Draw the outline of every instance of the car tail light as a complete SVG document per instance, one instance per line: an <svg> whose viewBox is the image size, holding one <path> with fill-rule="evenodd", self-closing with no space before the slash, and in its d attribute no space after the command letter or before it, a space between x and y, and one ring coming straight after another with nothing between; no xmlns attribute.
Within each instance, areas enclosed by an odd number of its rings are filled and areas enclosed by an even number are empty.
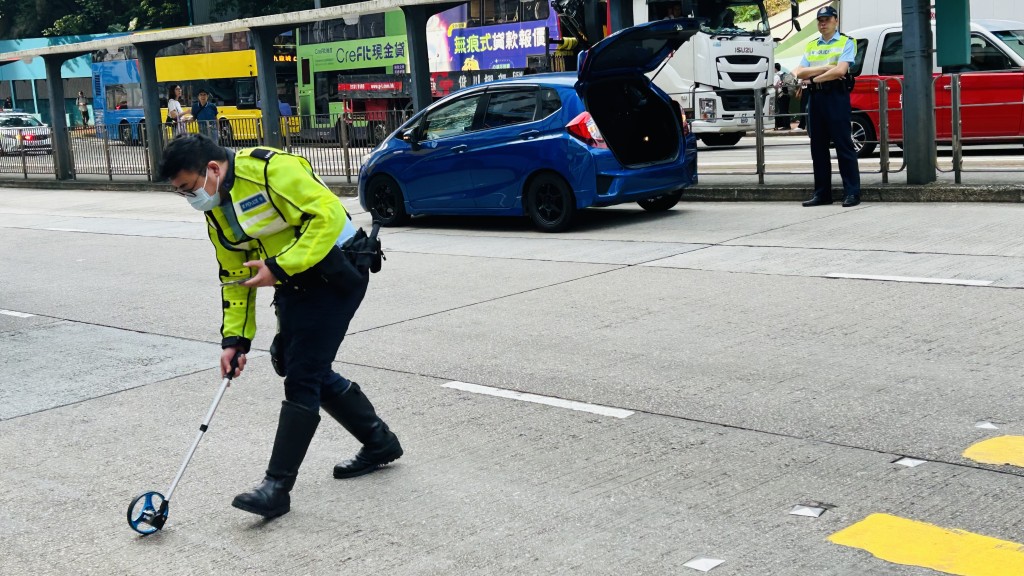
<svg viewBox="0 0 1024 576"><path fill-rule="evenodd" d="M599 130L589 112L584 111L574 118L566 127L568 133L590 146L600 148L608 148Z"/></svg>
<svg viewBox="0 0 1024 576"><path fill-rule="evenodd" d="M33 140L33 135L31 134L25 134L24 137L25 140L29 141Z"/></svg>

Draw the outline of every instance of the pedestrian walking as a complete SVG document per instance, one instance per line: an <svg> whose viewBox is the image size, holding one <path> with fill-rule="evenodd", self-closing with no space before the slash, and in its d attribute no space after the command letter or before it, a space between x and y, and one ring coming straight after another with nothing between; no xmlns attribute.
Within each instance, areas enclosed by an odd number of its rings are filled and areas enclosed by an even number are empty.
<svg viewBox="0 0 1024 576"><path fill-rule="evenodd" d="M216 143L219 139L217 119L218 113L217 107L214 103L209 101L209 93L205 90L200 90L198 94L198 103L194 104L191 111L193 119L199 123L199 128L200 132L206 135Z"/></svg>
<svg viewBox="0 0 1024 576"><path fill-rule="evenodd" d="M852 76L849 71L856 54L856 41L838 32L838 12L833 6L824 6L817 12L817 22L820 38L812 40L807 44L801 64L794 71L795 76L808 82L805 92L809 94L807 127L811 143L811 151L814 173L814 189L812 198L803 203L804 207L832 204L830 140L834 145L844 189L843 208L859 205L861 194L859 168L851 132L851 106L849 93L852 88Z"/></svg>
<svg viewBox="0 0 1024 576"><path fill-rule="evenodd" d="M82 119L82 123L83 127L87 127L89 124L89 119L88 100L85 96L83 91L79 91L77 96L76 103Z"/></svg>
<svg viewBox="0 0 1024 576"><path fill-rule="evenodd" d="M275 372L284 377L284 394L276 436L264 480L252 490L234 497L233 507L271 519L290 511L290 495L300 466L320 420L321 407L364 445L354 457L334 467L334 478L348 478L368 473L404 455L398 438L380 417L359 386L333 371L332 364L351 321L367 290L369 272L352 264L341 245L367 239L361 230L357 231L339 199L315 175L307 159L265 146L232 151L199 134L183 134L173 139L164 150L160 172L194 208L203 211L219 265L223 307L221 373L226 375L236 354L241 354L235 376L242 373L256 328L256 288L273 286L278 332L269 351ZM365 247L355 251L366 255Z"/></svg>
<svg viewBox="0 0 1024 576"><path fill-rule="evenodd" d="M172 134L176 135L185 131L184 118L184 110L180 103L182 96L182 89L180 85L176 85L170 91L168 96L167 113L167 124L172 127Z"/></svg>

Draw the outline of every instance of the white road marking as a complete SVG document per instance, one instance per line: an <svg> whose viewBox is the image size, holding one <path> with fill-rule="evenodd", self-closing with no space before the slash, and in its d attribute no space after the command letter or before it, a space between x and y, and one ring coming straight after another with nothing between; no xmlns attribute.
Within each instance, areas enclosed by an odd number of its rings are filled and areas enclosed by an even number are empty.
<svg viewBox="0 0 1024 576"><path fill-rule="evenodd" d="M54 231L71 232L75 232L84 233L88 231L81 229L69 228L47 227L42 228L38 228L41 230Z"/></svg>
<svg viewBox="0 0 1024 576"><path fill-rule="evenodd" d="M35 316L32 314L0 309L0 314L21 318L27 318Z"/></svg>
<svg viewBox="0 0 1024 576"><path fill-rule="evenodd" d="M851 274L840 273L828 273L826 277L834 278L872 280L882 281L901 282L934 284L976 286L990 286L995 281L983 280L953 279L927 278L877 275Z"/></svg>
<svg viewBox="0 0 1024 576"><path fill-rule="evenodd" d="M632 411L604 406L567 400L551 397L519 392L486 386L455 381L441 385L443 387L481 394L541 404L618 418L625 418L633 414Z"/></svg>

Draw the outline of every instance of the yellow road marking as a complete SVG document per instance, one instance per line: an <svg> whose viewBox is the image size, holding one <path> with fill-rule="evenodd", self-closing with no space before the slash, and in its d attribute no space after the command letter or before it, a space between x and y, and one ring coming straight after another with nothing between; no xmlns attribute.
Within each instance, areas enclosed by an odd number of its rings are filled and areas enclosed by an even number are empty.
<svg viewBox="0 0 1024 576"><path fill-rule="evenodd" d="M963 452L963 456L981 463L1000 465L1006 464L1024 467L1024 436L1001 436L979 442L969 447Z"/></svg>
<svg viewBox="0 0 1024 576"><path fill-rule="evenodd" d="M865 550L879 558L893 563L927 568L941 572L961 576L1005 576L1024 573L1024 545L960 530L950 529L886 514L871 514L863 520L830 536L828 540L836 544Z"/></svg>

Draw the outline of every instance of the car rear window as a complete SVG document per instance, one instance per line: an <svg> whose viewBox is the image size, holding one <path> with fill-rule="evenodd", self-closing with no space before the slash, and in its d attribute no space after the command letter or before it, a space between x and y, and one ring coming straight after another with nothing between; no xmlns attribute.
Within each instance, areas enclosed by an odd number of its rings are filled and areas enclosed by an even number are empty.
<svg viewBox="0 0 1024 576"><path fill-rule="evenodd" d="M37 122L34 118L30 117L12 116L0 117L0 126L5 127L23 127L40 126L41 124Z"/></svg>
<svg viewBox="0 0 1024 576"><path fill-rule="evenodd" d="M562 104L557 91L549 88L540 89L539 98L539 112L536 118L546 118L561 108Z"/></svg>
<svg viewBox="0 0 1024 576"><path fill-rule="evenodd" d="M537 89L531 88L526 90L519 90L492 92L489 97L484 119L484 128L494 128L534 121L537 102Z"/></svg>

